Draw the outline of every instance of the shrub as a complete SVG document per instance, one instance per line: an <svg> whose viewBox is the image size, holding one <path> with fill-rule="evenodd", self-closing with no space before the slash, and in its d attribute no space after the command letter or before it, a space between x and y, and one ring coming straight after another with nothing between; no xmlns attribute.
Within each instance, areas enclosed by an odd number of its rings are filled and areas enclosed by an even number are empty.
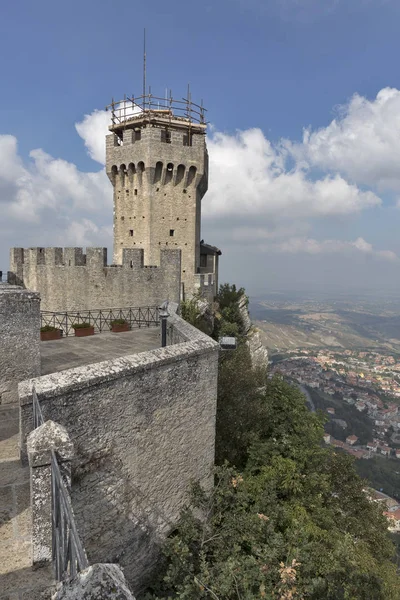
<svg viewBox="0 0 400 600"><path fill-rule="evenodd" d="M118 325L123 325L128 324L127 320L120 318L121 319L116 319L112 321L111 322L111 326Z"/></svg>
<svg viewBox="0 0 400 600"><path fill-rule="evenodd" d="M47 325L40 328L40 332L46 333L45 332L57 331L59 329L56 327Z"/></svg>
<svg viewBox="0 0 400 600"><path fill-rule="evenodd" d="M86 322L81 322L83 323L76 323L72 324L72 328L75 329L81 329L93 327L92 326L91 324Z"/></svg>

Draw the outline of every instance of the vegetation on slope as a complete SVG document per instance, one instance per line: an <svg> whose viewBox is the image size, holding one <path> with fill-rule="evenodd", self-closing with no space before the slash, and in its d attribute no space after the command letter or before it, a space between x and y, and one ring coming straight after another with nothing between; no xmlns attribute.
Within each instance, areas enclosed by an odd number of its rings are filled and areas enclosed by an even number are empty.
<svg viewBox="0 0 400 600"><path fill-rule="evenodd" d="M393 561L394 549L378 506L368 501L363 490L363 483L354 470L352 458L322 447L323 424L319 416L308 411L302 394L279 378L267 380L266 374L253 371L245 340L240 336L238 351L221 353L219 370L215 486L210 494L194 485L190 506L185 510L173 535L166 542L157 578L144 597L161 600L173 599L253 600L261 598L278 600L396 600L400 598L400 586ZM224 322L236 323L239 331L236 289L217 325L224 327Z"/></svg>

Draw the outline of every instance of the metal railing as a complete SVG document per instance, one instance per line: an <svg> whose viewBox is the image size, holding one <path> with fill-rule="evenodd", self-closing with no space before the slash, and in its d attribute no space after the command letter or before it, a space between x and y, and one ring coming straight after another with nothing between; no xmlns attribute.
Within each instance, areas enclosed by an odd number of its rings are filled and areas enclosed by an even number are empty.
<svg viewBox="0 0 400 600"><path fill-rule="evenodd" d="M203 105L202 100L200 105L193 102L189 88L186 97L181 99L173 98L171 90L166 97L159 97L150 93L135 97L125 95L123 99L116 101L112 100L111 104L105 108L111 111L111 119L112 127L124 125L128 121L136 118L140 119L145 118L149 120L154 116L161 116L165 118L182 118L189 121L190 124L206 124L206 110Z"/></svg>
<svg viewBox="0 0 400 600"><path fill-rule="evenodd" d="M57 583L76 576L76 574L89 566L88 560L77 530L69 493L61 474L60 468L55 451L51 449L51 478L52 500L52 556L54 573ZM34 429L44 424L44 419L36 391L34 385L32 389L33 403L33 419Z"/></svg>
<svg viewBox="0 0 400 600"><path fill-rule="evenodd" d="M83 546L79 537L69 495L62 477L56 455L52 450L51 466L52 480L52 546L53 564L56 580L59 582L71 577L75 577L77 573L88 567L89 563Z"/></svg>
<svg viewBox="0 0 400 600"><path fill-rule="evenodd" d="M112 321L122 319L128 322L131 328L137 328L155 326L159 326L159 309L155 306L148 306L146 307L137 307L115 308L75 311L57 312L45 311L41 311L41 327L50 326L60 329L65 336L74 335L74 330L73 325L85 322L94 327L96 333L100 333L103 331L110 331Z"/></svg>

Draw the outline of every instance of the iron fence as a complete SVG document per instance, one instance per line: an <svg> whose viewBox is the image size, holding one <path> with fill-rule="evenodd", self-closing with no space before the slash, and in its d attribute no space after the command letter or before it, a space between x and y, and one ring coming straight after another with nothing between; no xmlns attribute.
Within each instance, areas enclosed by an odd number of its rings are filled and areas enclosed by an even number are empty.
<svg viewBox="0 0 400 600"><path fill-rule="evenodd" d="M45 311L41 311L41 327L48 326L54 327L61 330L64 336L74 335L73 324L88 323L94 327L96 333L110 330L113 321L122 319L128 322L131 328L137 328L155 326L159 326L159 309L155 306L148 306L146 307L137 307L115 308L75 311L57 312Z"/></svg>
<svg viewBox="0 0 400 600"><path fill-rule="evenodd" d="M76 576L76 574L89 566L85 550L79 537L71 504L70 496L63 478L55 451L51 449L51 479L52 501L52 557L54 573L57 583ZM33 423L35 429L44 424L44 420L37 394L34 385L32 389L33 403Z"/></svg>
<svg viewBox="0 0 400 600"><path fill-rule="evenodd" d="M53 566L56 580L59 582L76 576L76 574L89 566L85 550L82 544L76 527L75 520L71 505L70 497L62 477L56 455L52 450L52 462L51 466L52 480L52 544Z"/></svg>

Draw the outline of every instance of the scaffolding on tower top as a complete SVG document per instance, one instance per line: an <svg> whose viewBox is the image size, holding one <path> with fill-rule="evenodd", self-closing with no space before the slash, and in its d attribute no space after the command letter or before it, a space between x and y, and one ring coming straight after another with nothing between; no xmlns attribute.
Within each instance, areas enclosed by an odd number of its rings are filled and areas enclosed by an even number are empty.
<svg viewBox="0 0 400 600"><path fill-rule="evenodd" d="M205 116L206 110L203 106L202 101L200 105L192 102L190 93L188 90L188 97L177 100L173 98L171 92L169 97L163 98L152 95L151 93L137 97L133 96L124 96L124 99L117 101L112 100L111 104L105 108L111 112L111 124L108 130L115 131L140 124L149 123L160 123L172 126L198 128L205 131L207 123Z"/></svg>

